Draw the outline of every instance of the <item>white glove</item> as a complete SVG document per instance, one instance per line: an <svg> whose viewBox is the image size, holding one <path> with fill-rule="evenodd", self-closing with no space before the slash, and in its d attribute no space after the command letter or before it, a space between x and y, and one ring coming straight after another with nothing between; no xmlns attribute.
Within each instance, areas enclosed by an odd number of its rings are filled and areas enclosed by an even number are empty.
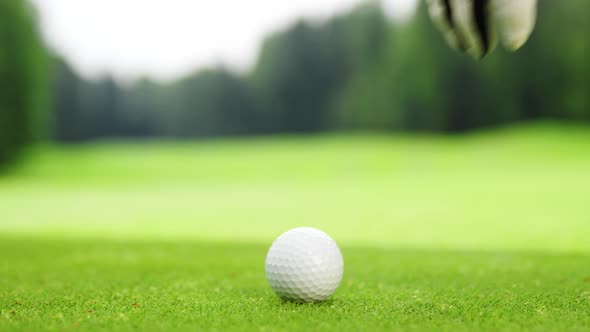
<svg viewBox="0 0 590 332"><path fill-rule="evenodd" d="M498 31L503 44L507 49L515 51L525 44L534 28L536 20L536 14L537 0L427 0L430 15L435 23L444 34L447 41L450 45L477 58L481 58L493 50L497 42L496 31Z"/></svg>

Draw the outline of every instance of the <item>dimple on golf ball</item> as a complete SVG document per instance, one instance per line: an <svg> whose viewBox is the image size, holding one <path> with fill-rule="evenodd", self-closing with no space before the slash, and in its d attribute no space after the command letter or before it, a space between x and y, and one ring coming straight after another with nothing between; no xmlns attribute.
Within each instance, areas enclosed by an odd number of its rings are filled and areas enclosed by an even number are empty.
<svg viewBox="0 0 590 332"><path fill-rule="evenodd" d="M341 252L335 241L325 233L314 228L305 227L293 229L279 236L273 243L267 254L265 266L268 280L273 290L284 299L299 302L313 302L325 300L336 290L342 280L344 264Z"/></svg>

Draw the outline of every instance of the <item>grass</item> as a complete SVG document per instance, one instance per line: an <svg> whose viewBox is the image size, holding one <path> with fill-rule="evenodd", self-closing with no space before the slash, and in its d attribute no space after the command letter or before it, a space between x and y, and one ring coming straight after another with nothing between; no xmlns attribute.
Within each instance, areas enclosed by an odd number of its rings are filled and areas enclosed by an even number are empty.
<svg viewBox="0 0 590 332"><path fill-rule="evenodd" d="M432 330L564 330L589 328L590 321L590 256L576 254L551 254L512 252L401 250L343 247L346 260L346 275L341 287L332 299L323 304L301 305L283 302L274 296L266 283L263 269L264 245L185 242L62 241L28 238L4 239L0 247L4 255L0 282L1 330L84 329L129 330L133 329L242 330L366 330L387 329Z"/></svg>
<svg viewBox="0 0 590 332"><path fill-rule="evenodd" d="M584 128L545 124L456 137L416 136L330 136L179 143L170 142L134 143L107 142L63 148L41 147L25 167L0 179L0 330L130 330L134 329L277 330L524 330L590 330L590 185L590 131ZM304 225L322 228L339 241L345 258L345 277L337 293L326 303L307 305L285 303L275 297L266 283L263 265L266 250L276 236L287 229Z"/></svg>

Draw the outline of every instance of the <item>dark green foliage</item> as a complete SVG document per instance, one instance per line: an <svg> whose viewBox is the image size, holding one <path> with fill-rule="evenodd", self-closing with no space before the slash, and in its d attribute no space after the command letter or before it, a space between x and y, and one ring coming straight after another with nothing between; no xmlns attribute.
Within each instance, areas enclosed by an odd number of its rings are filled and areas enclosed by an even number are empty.
<svg viewBox="0 0 590 332"><path fill-rule="evenodd" d="M326 127L323 115L338 83L344 79L345 70L343 61L347 60L339 56L341 45L337 43L327 43L338 40L321 34L315 29L305 22L300 22L292 29L266 42L261 55L259 67L255 72L254 76L265 110L273 122L272 131L301 132L318 131Z"/></svg>
<svg viewBox="0 0 590 332"><path fill-rule="evenodd" d="M162 130L160 128L158 119L164 117L167 113L164 109L161 113L163 89L158 84L147 78L143 78L139 80L130 88L125 89L122 93L122 98L120 108L122 110L120 118L121 126L125 129L120 132L120 135L136 137L143 137L161 134Z"/></svg>
<svg viewBox="0 0 590 332"><path fill-rule="evenodd" d="M590 56L589 44L584 35L589 28L587 15L583 14L589 11L588 3L583 1L561 2L541 1L538 28L528 44L520 52L508 53L500 49L479 63L461 56L448 48L437 31L432 26L423 4L413 21L409 25L391 28L388 48L381 52L381 60L369 65L352 76L339 108L340 120L346 127L397 130L462 131L545 117L556 117L575 120L587 120L590 103L588 62L581 59ZM577 24L562 24L573 19ZM575 12L585 7L585 11Z"/></svg>
<svg viewBox="0 0 590 332"><path fill-rule="evenodd" d="M248 86L238 77L223 68L211 70L205 70L183 79L165 88L165 98L164 103L165 107L160 115L164 126L162 134L167 136L188 137L202 137L243 135L256 132L260 129L261 123L254 104L254 97Z"/></svg>
<svg viewBox="0 0 590 332"><path fill-rule="evenodd" d="M149 80L143 79L136 82L132 88L126 89L120 86L112 77L108 76L95 80L85 80L77 75L69 65L58 57L55 61L53 100L53 108L54 138L61 142L73 142L104 137L120 137L124 136L139 137L156 135L158 105L162 88Z"/></svg>
<svg viewBox="0 0 590 332"><path fill-rule="evenodd" d="M529 43L520 51L514 54L499 50L479 63L451 51L428 18L422 3L413 21L403 24L389 24L377 3L364 4L347 13L319 23L301 21L284 31L272 35L263 44L260 57L252 72L241 76L220 68L202 70L175 82L165 84L143 79L124 87L109 76L96 80L87 80L80 77L61 59L55 61L53 110L54 138L64 143L106 137L207 137L289 132L298 133L343 129L396 130L454 132L542 118L557 118L578 121L589 121L590 111L590 48L586 36L590 23L586 13L590 10L589 3L581 0L562 2L540 0L538 26ZM43 136L46 130L43 109L45 56L30 9L23 1L11 0L0 3L0 164L12 159L35 136Z"/></svg>
<svg viewBox="0 0 590 332"><path fill-rule="evenodd" d="M112 77L107 76L94 81L88 81L81 79L62 59L56 59L55 64L53 109L54 123L54 136L56 140L63 142L72 142L104 137L113 137L121 135L130 135L132 131L121 118L124 114L123 101L124 96L122 90Z"/></svg>
<svg viewBox="0 0 590 332"><path fill-rule="evenodd" d="M168 85L156 83L148 79L141 79L126 87L119 84L111 77L105 77L98 80L85 80L76 75L63 61L59 61L56 73L57 81L54 97L54 112L57 140L67 142L110 137L150 137L155 136L178 137L205 137L229 135L244 135L263 131L263 123L255 104L254 95L249 86L241 78L222 68L201 71Z"/></svg>
<svg viewBox="0 0 590 332"><path fill-rule="evenodd" d="M82 101L81 94L83 82L69 66L66 62L61 59L55 59L54 61L53 102L52 106L53 110L54 135L54 139L63 142L73 141L81 139L87 134L83 125L85 118L82 112Z"/></svg>
<svg viewBox="0 0 590 332"><path fill-rule="evenodd" d="M46 62L44 48L40 40L34 18L34 14L25 1L17 0L2 0L0 4L0 166L15 159L24 146L35 138L44 134L44 115L42 111L45 106L44 99L46 84L44 78Z"/></svg>
<svg viewBox="0 0 590 332"><path fill-rule="evenodd" d="M377 58L385 40L387 26L384 15L374 3L360 7L348 15L336 18L320 25L315 25L302 21L286 31L271 37L265 41L257 66L251 76L251 80L256 89L260 101L259 105L269 117L275 132L312 132L334 128L335 126L331 113L347 82L355 72L361 70Z"/></svg>
<svg viewBox="0 0 590 332"><path fill-rule="evenodd" d="M590 121L590 44L588 40L590 3L583 0L562 1L540 0L538 27L528 44L517 53L508 53L500 48L481 61L475 61L450 49L430 20L422 1L414 18L406 23L389 23L380 6L373 2L361 5L349 12L322 22L300 21L284 31L275 33L264 41L258 61L251 72L240 76L222 68L205 69L169 84L140 80L129 86L120 86L111 78L94 81L81 80L64 64L60 64L54 111L59 141L69 141L105 137L131 136L204 137L246 135L273 133L304 133L344 129L391 131L415 131L458 132L544 118L555 118L577 121Z"/></svg>
<svg viewBox="0 0 590 332"><path fill-rule="evenodd" d="M522 108L527 118L535 118L546 117L586 121L590 120L590 43L587 35L590 30L590 2L581 0L571 1L562 1L540 0L539 24L528 45L519 55L516 73L510 76L510 80L515 80L520 88L520 100L522 104Z"/></svg>

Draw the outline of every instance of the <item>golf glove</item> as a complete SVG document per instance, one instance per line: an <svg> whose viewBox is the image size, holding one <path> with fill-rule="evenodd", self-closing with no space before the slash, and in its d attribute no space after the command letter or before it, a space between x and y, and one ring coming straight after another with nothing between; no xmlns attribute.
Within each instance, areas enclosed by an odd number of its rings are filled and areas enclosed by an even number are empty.
<svg viewBox="0 0 590 332"><path fill-rule="evenodd" d="M437 26L443 33L447 41L451 46L476 58L482 58L487 54L492 51L497 43L497 35L499 35L503 45L511 51L515 51L525 44L535 27L537 0L427 0L430 15Z"/></svg>

